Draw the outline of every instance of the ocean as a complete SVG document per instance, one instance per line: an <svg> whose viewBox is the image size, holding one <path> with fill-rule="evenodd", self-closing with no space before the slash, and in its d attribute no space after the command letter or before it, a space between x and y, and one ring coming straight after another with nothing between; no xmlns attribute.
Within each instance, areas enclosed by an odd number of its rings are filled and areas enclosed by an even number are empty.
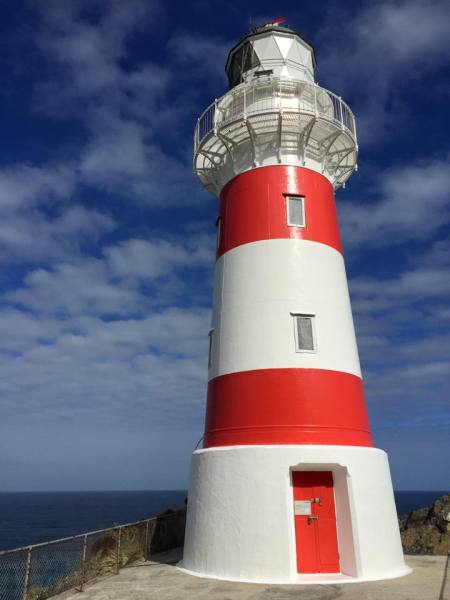
<svg viewBox="0 0 450 600"><path fill-rule="evenodd" d="M158 491L50 492L0 493L0 550L8 549L60 538L149 518L157 515L167 508L183 508L186 495L186 490Z"/></svg>
<svg viewBox="0 0 450 600"><path fill-rule="evenodd" d="M186 495L186 490L168 490L166 491L126 491L84 492L0 493L0 550L18 547L73 535L155 516L167 508L183 508ZM404 514L421 507L429 506L439 497L447 493L443 491L398 491L395 495L398 514Z"/></svg>

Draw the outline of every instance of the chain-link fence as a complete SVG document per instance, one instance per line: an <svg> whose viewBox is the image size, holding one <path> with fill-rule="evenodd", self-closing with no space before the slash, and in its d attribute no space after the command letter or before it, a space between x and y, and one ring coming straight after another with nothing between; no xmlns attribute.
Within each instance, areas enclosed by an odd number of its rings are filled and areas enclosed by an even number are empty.
<svg viewBox="0 0 450 600"><path fill-rule="evenodd" d="M153 554L184 545L185 510L174 511L169 509L157 517L48 542L0 552L0 600L44 600L66 590L75 588L81 591L87 582L104 575L119 572L122 567L139 560L146 560Z"/></svg>

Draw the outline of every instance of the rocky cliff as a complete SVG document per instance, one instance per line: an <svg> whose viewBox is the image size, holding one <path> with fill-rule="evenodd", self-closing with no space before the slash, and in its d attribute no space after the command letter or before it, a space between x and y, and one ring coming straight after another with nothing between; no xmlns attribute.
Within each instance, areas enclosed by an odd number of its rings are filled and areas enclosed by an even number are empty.
<svg viewBox="0 0 450 600"><path fill-rule="evenodd" d="M450 494L440 498L430 507L420 509L399 517L399 523L403 547L405 554L421 554L444 555L450 553Z"/></svg>

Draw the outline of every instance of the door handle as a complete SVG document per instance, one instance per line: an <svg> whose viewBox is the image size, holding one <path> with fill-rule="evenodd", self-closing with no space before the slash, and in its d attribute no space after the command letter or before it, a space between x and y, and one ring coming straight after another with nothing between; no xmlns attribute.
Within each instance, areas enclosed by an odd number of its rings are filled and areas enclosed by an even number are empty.
<svg viewBox="0 0 450 600"><path fill-rule="evenodd" d="M311 525L312 521L314 520L318 520L318 516L314 515L309 515L307 519L307 524L310 525Z"/></svg>

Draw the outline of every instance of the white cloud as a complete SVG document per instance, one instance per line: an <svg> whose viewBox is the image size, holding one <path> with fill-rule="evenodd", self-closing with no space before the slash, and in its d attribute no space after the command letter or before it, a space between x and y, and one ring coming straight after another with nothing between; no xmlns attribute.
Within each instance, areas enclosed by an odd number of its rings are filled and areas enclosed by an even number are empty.
<svg viewBox="0 0 450 600"><path fill-rule="evenodd" d="M128 41L143 28L150 26L158 11L155 3L133 0L125 5L116 1L97 4L97 20L86 18L87 11L83 2L70 2L63 5L52 2L36 7L39 16L37 32L33 39L42 57L51 64L57 73L40 83L39 109L46 109L50 116L63 116L69 114L76 117L93 130L103 127L102 114L109 112L115 113L116 118L127 118L136 113L147 123L151 121L155 125L155 109L166 92L172 76L170 70L160 65L150 62L131 64L126 70L120 62L129 57Z"/></svg>
<svg viewBox="0 0 450 600"><path fill-rule="evenodd" d="M91 258L77 262L56 264L52 269L39 268L26 275L23 288L6 294L7 299L11 302L17 303L41 314L91 314L108 315L132 313L142 308L144 300L136 290L129 286L108 281L103 261Z"/></svg>
<svg viewBox="0 0 450 600"><path fill-rule="evenodd" d="M176 138L179 126L190 107L187 97L180 98L170 67L150 61L129 61L125 68L124 64L130 57L129 42L132 37L153 23L160 11L156 3L134 0L126 6L119 2L101 3L68 2L62 6L56 2L50 2L35 8L39 16L32 40L36 45L40 57L50 68L38 87L33 108L51 119L71 119L79 122L86 141L77 145L70 158L76 175L75 183L91 186L133 200L144 201L146 205L162 207L195 202L200 192L189 166L190 157L178 143L177 152L167 153L160 142L160 135L167 141Z"/></svg>
<svg viewBox="0 0 450 600"><path fill-rule="evenodd" d="M54 319L50 318L39 318L31 314L12 308L7 308L0 311L0 328L1 352L21 352L25 349L33 345L41 343L48 343L54 340L58 336L60 329L60 324Z"/></svg>
<svg viewBox="0 0 450 600"><path fill-rule="evenodd" d="M68 207L58 210L56 216L48 216L37 208L17 211L10 211L0 212L2 223L0 230L0 262L7 263L17 263L24 262L29 264L46 260L60 260L64 257L77 255L80 245L86 242L97 242L102 235L114 229L115 223L111 216L95 210L89 210L81 206L74 204Z"/></svg>
<svg viewBox="0 0 450 600"><path fill-rule="evenodd" d="M138 201L150 207L162 208L195 203L200 194L200 190L188 166L175 157L170 157L156 144L151 143L145 139L146 130L137 124L115 119L104 130L93 137L86 147L80 159L80 171L82 181L89 185L117 194L123 194L131 201Z"/></svg>
<svg viewBox="0 0 450 600"><path fill-rule="evenodd" d="M206 87L212 82L216 84L218 78L224 84L227 80L224 69L229 51L234 43L206 36L193 35L185 31L180 31L171 37L169 44L169 48L178 62L182 65L189 67L189 74L202 80Z"/></svg>
<svg viewBox="0 0 450 600"><path fill-rule="evenodd" d="M445 427L444 415L448 413L448 387L450 383L450 321L445 315L450 289L448 274L450 263L448 241L438 241L421 255L411 257L403 269L397 269L397 274L390 277L376 277L360 276L351 280L350 285L358 342L368 397L369 408L378 429L392 428L400 432L413 426L423 437L430 427Z"/></svg>
<svg viewBox="0 0 450 600"><path fill-rule="evenodd" d="M355 277L350 281L352 294L354 301L366 300L374 302L374 306L367 306L370 311L386 310L389 303L392 308L404 305L413 308L414 302L437 300L446 299L450 290L450 280L446 275L450 266L450 240L440 240L435 242L425 251L420 254L410 257L406 266L402 269L397 269L396 273L390 277L373 277L365 276Z"/></svg>
<svg viewBox="0 0 450 600"><path fill-rule="evenodd" d="M394 123L409 116L409 99L403 95L406 82L415 82L422 76L448 64L450 53L450 37L448 33L448 23L450 19L450 4L445 0L401 0L397 2L366 3L360 11L338 5L330 10L327 21L328 25L322 29L323 56L319 57L319 78L326 81L326 85L338 93L353 98L353 108L356 113L361 142L367 144L372 141L377 141L391 131Z"/></svg>
<svg viewBox="0 0 450 600"><path fill-rule="evenodd" d="M53 225L60 236L68 237L75 236L79 243L86 241L84 240L96 241L102 232L109 231L115 227L115 223L113 219L110 215L94 210L89 210L82 206L74 204L72 204L58 216L49 223Z"/></svg>
<svg viewBox="0 0 450 600"><path fill-rule="evenodd" d="M176 301L177 296L186 290L186 284L181 275L181 271L203 269L210 271L213 263L214 240L212 236L199 233L186 236L182 243L173 239L130 239L103 249L104 259L90 257L73 259L69 262L56 262L52 267L35 269L26 274L22 286L5 294L3 299L41 314L64 315L94 315L99 316L134 315L161 305ZM151 283L155 284L151 291L147 285Z"/></svg>
<svg viewBox="0 0 450 600"><path fill-rule="evenodd" d="M184 267L194 267L202 266L208 268L213 264L213 248L214 240L212 236L199 235L194 238L187 238L185 244L181 244L175 240L165 239L146 240L138 239L131 239L112 247L106 248L104 252L108 259L109 267L113 274L126 278L131 277L137 277L147 279L169 275L173 269Z"/></svg>
<svg viewBox="0 0 450 600"><path fill-rule="evenodd" d="M85 241L96 242L115 226L113 218L104 210L83 208L77 199L79 193L85 200L90 188L107 192L128 201L139 202L149 207L168 207L195 203L201 193L188 165L186 153L178 151L178 156L166 154L157 138L159 131L174 137L180 119L186 110L186 105L168 92L173 81L170 68L148 61L123 67L123 61L130 56L128 44L131 37L149 25L159 13L158 7L151 3L134 0L126 6L119 2L49 2L32 8L37 12L35 26L25 43L34 43L38 50L37 59L42 61L44 75L37 86L37 94L33 100L33 109L43 112L50 122L56 119L70 119L72 123L78 121L83 141L64 149L65 161L40 164L18 163L0 170L0 215L3 221L0 236L0 260L39 262L65 258Z"/></svg>
<svg viewBox="0 0 450 600"><path fill-rule="evenodd" d="M358 245L373 246L385 245L387 241L392 245L412 240L426 240L432 238L440 228L450 221L450 165L448 160L433 160L396 168L380 173L375 178L376 183L369 192L369 199L361 198L358 204L346 202L344 196L338 208L343 231L344 242L350 246Z"/></svg>
<svg viewBox="0 0 450 600"><path fill-rule="evenodd" d="M450 42L448 34L448 18L450 14L448 3L441 0L415 0L411 2L381 3L370 6L356 16L353 25L355 40L361 53L378 54L378 57L388 57L394 60L394 65L389 61L384 61L379 70L388 70L405 63L411 64L413 60L420 65L427 63L433 63L436 59L440 59L444 48L450 47Z"/></svg>
<svg viewBox="0 0 450 600"><path fill-rule="evenodd" d="M0 212L15 210L38 204L49 204L55 199L67 198L73 192L75 181L75 173L72 165L61 165L40 167L25 165L18 165L0 170Z"/></svg>
<svg viewBox="0 0 450 600"><path fill-rule="evenodd" d="M4 356L0 362L0 391L4 399L3 412L5 421L32 423L47 421L53 423L71 418L74 414L90 419L90 425L136 423L148 418L151 431L170 423L172 427L181 428L195 406L204 402L206 367L207 332L209 324L209 310L169 309L142 319L128 319L106 322L93 318L75 318L50 322L51 339L47 321L20 315L0 314L0 330L8 334L18 322L23 327L31 325L14 349L18 355ZM17 414L17 406L21 406L21 414Z"/></svg>

